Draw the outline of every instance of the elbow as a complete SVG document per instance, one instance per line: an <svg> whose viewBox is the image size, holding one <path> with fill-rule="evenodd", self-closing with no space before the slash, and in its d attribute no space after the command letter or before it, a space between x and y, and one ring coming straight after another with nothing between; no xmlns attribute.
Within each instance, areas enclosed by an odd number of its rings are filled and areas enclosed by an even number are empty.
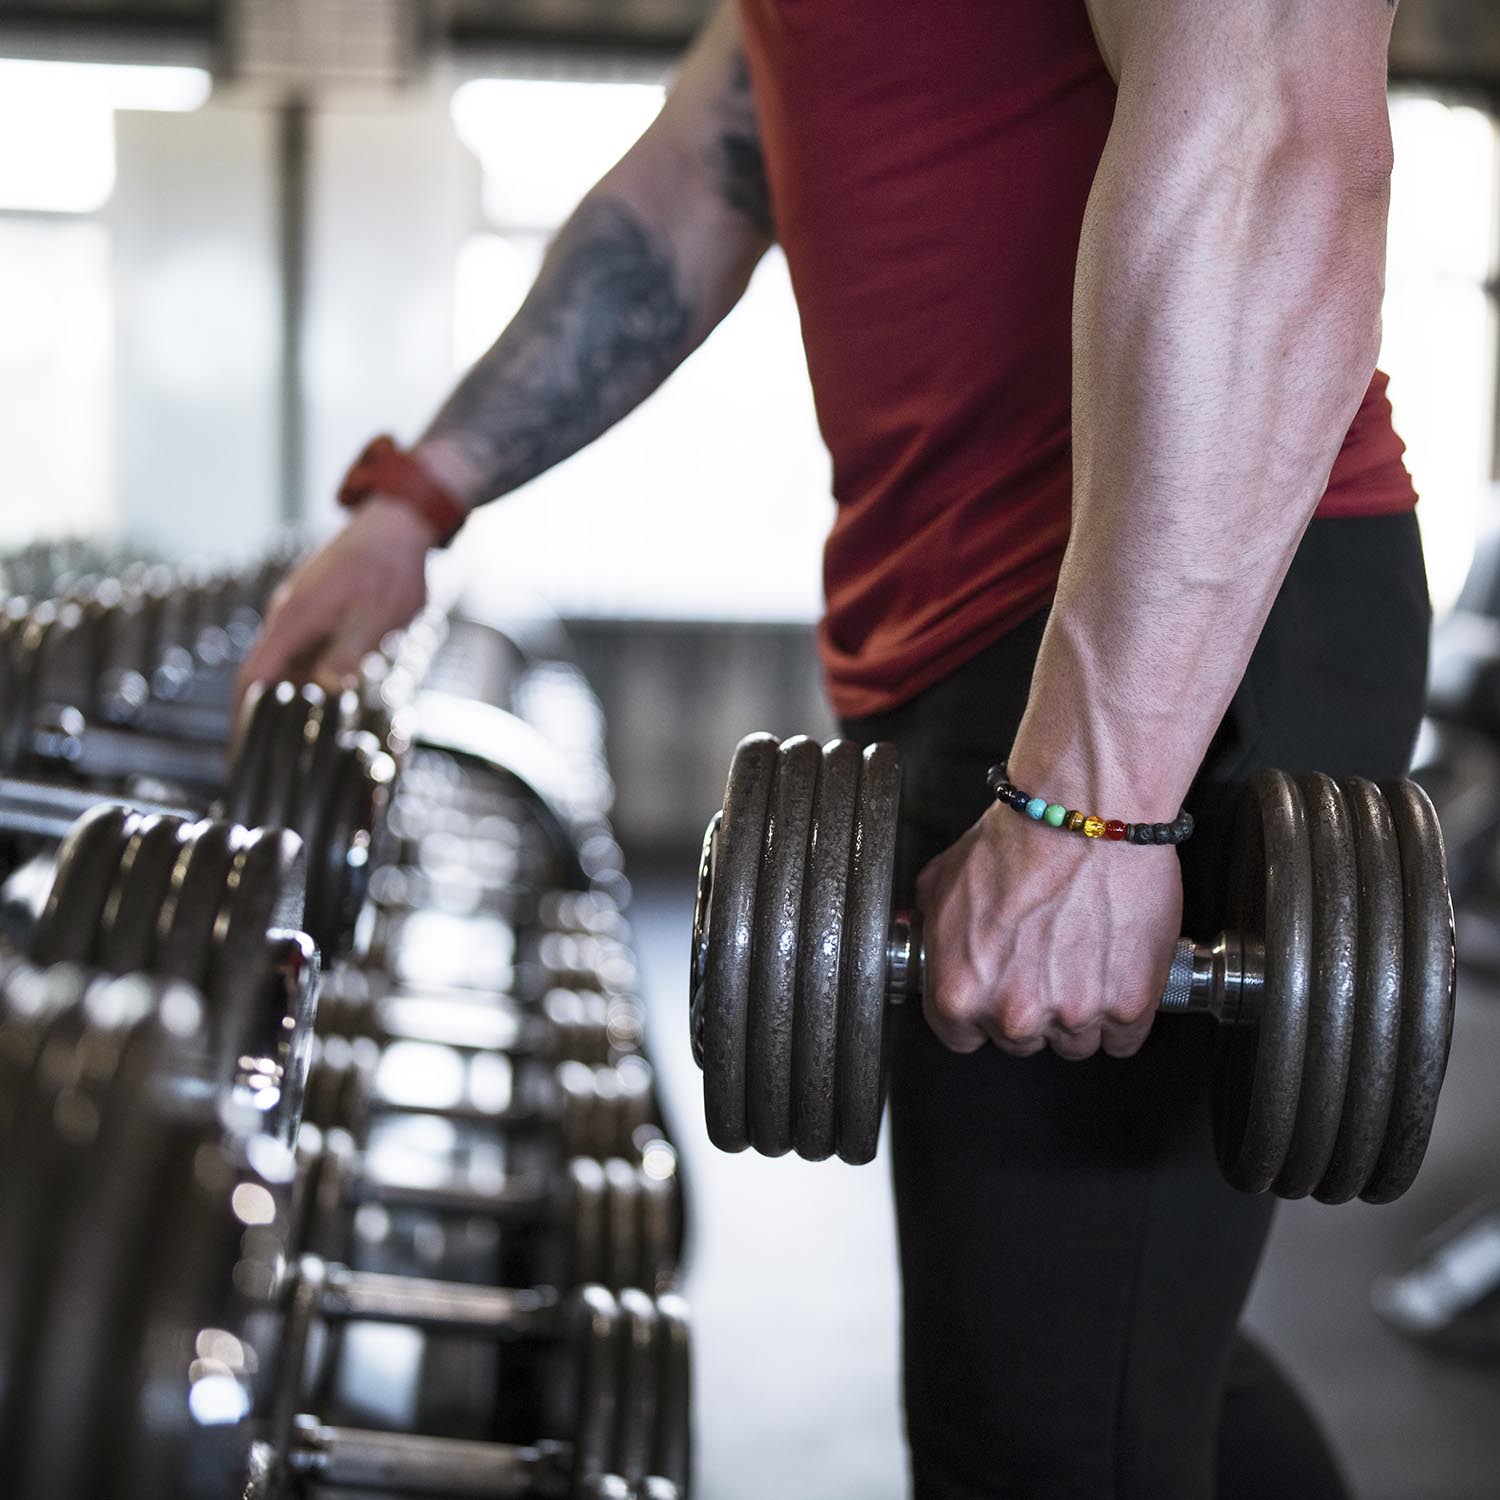
<svg viewBox="0 0 1500 1500"><path fill-rule="evenodd" d="M1353 206L1371 202L1382 206L1388 201L1394 158L1384 71L1355 79L1308 75L1300 71L1287 71L1266 80L1254 103L1245 110L1239 134L1261 171L1274 179L1304 180L1321 188L1334 202Z"/></svg>

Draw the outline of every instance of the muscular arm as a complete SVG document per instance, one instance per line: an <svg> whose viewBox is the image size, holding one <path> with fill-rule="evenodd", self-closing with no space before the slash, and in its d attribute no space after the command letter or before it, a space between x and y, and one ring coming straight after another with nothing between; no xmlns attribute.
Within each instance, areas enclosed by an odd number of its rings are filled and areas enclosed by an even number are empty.
<svg viewBox="0 0 1500 1500"><path fill-rule="evenodd" d="M734 5L729 0L692 49L658 118L626 156L592 190L554 240L537 281L515 318L447 400L416 449L419 462L471 506L507 493L583 447L647 398L735 304L772 237L761 151ZM376 494L365 501L341 533L299 567L272 600L266 627L240 673L242 684L294 673L331 684L344 680L385 633L408 623L425 598L425 558L436 532L399 499Z"/></svg>
<svg viewBox="0 0 1500 1500"><path fill-rule="evenodd" d="M1136 821L1172 819L1236 687L1376 364L1391 150L1384 84L1390 13L1386 0L1088 0L1101 48L1120 85L1116 113L1083 224L1074 303L1074 503L1072 535L1011 764L1015 780L1067 803ZM996 808L966 850L925 877L956 959L941 976L933 1023L953 1046L976 1046L987 1035L1013 1050L1032 1051L1045 1040L1067 1055L1133 1050L1144 1037L1181 912L1175 851L1070 840ZM983 937L984 919L1025 925L1025 941ZM986 879L1000 885L1000 912L980 907Z"/></svg>
<svg viewBox="0 0 1500 1500"><path fill-rule="evenodd" d="M448 399L418 446L419 458L472 504L507 493L584 446L638 405L695 349L738 299L772 237L763 163L735 8L730 3L713 19L691 52L659 118L621 162L591 191L555 238L534 288L511 323Z"/></svg>
<svg viewBox="0 0 1500 1500"><path fill-rule="evenodd" d="M1379 340L1391 147L1385 98L1386 0L1246 0L1229 7L1188 0L1091 0L1102 45L1118 71L1119 101L1084 223L1074 301L1074 516L1072 536L1014 763L1037 784L1077 784L1102 807L1140 807L1142 820L1173 817L1233 693L1374 369Z"/></svg>

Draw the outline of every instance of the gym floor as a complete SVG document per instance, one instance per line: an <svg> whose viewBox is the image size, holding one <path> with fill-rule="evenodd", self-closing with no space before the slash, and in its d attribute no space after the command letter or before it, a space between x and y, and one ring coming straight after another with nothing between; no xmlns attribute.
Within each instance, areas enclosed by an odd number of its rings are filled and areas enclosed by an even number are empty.
<svg viewBox="0 0 1500 1500"><path fill-rule="evenodd" d="M716 1153L704 1135L699 1077L689 1051L686 1026L686 954L692 899L689 857L678 871L635 866L635 930L656 1053L685 1161L695 1236L687 1289L696 1323L700 1500L898 1500L906 1494L897 1387L897 1276L887 1174L879 1164L865 1169ZM1283 1204L1248 1319L1306 1391L1337 1444L1359 1500L1500 1500L1500 1367L1478 1368L1437 1359L1393 1335L1368 1309L1372 1277L1400 1265L1415 1242L1500 1183L1500 1130L1494 1082L1500 1075L1500 993L1462 982L1452 1061L1432 1146L1417 1185L1394 1206Z"/></svg>

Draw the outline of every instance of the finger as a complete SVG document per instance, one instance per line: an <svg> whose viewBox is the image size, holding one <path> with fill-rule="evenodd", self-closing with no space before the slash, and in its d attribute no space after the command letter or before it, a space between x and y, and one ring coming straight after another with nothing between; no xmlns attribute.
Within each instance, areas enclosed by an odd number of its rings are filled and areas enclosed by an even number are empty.
<svg viewBox="0 0 1500 1500"><path fill-rule="evenodd" d="M948 1050L960 1054L968 1054L977 1051L984 1046L987 1039L984 1029L973 1022L950 1013L944 1014L931 1000L924 1000L923 1011L928 1025L938 1039Z"/></svg>
<svg viewBox="0 0 1500 1500"><path fill-rule="evenodd" d="M989 1029L988 1038L997 1049L1012 1057L1023 1058L1034 1056L1046 1049L1046 1041L1039 1037L1020 1040L1013 1039L996 1029Z"/></svg>
<svg viewBox="0 0 1500 1500"><path fill-rule="evenodd" d="M1102 1048L1107 1055L1118 1058L1131 1057L1141 1049L1150 1033L1153 1017L1149 1015L1131 1023L1122 1023L1106 1020L1102 1028L1101 1041Z"/></svg>
<svg viewBox="0 0 1500 1500"><path fill-rule="evenodd" d="M1049 1028L1046 1037L1046 1043L1054 1053L1068 1061L1083 1061L1099 1051L1101 1043L1102 1024L1097 1022L1081 1028Z"/></svg>
<svg viewBox="0 0 1500 1500"><path fill-rule="evenodd" d="M297 658L309 655L331 635L337 616L337 606L325 595L301 594L289 598L274 617L270 617L241 669L240 679L245 685L257 681L276 681L289 674Z"/></svg>

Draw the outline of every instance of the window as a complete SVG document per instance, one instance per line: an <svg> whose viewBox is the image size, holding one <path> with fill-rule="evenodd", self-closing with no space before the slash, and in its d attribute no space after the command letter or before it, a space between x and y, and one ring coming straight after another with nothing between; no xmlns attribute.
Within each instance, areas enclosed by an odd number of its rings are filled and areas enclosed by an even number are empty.
<svg viewBox="0 0 1500 1500"><path fill-rule="evenodd" d="M107 532L115 520L113 302L110 237L96 213L108 203L115 183L115 111L119 109L183 110L197 108L208 94L209 77L199 69L36 62L0 58L0 139L26 145L0 152L0 487L0 547L39 537Z"/></svg>
<svg viewBox="0 0 1500 1500"><path fill-rule="evenodd" d="M832 515L828 461L817 432L785 261L774 251L760 267L745 297L677 378L589 449L477 518L466 544L482 555L486 577L512 589L540 592L566 615L812 620L820 608L821 545ZM452 105L456 128L483 165L486 229L460 250L456 279L456 368L464 368L482 352L526 294L548 239L583 194L644 130L660 107L664 90L653 83L483 79L460 88Z"/></svg>
<svg viewBox="0 0 1500 1500"><path fill-rule="evenodd" d="M1402 92L1391 101L1396 163L1393 181L1382 365L1391 374L1391 398L1421 502L1418 508L1434 602L1440 609L1454 602L1469 565L1494 461L1497 341L1496 291L1497 237L1500 233L1500 144L1494 119L1478 109Z"/></svg>

